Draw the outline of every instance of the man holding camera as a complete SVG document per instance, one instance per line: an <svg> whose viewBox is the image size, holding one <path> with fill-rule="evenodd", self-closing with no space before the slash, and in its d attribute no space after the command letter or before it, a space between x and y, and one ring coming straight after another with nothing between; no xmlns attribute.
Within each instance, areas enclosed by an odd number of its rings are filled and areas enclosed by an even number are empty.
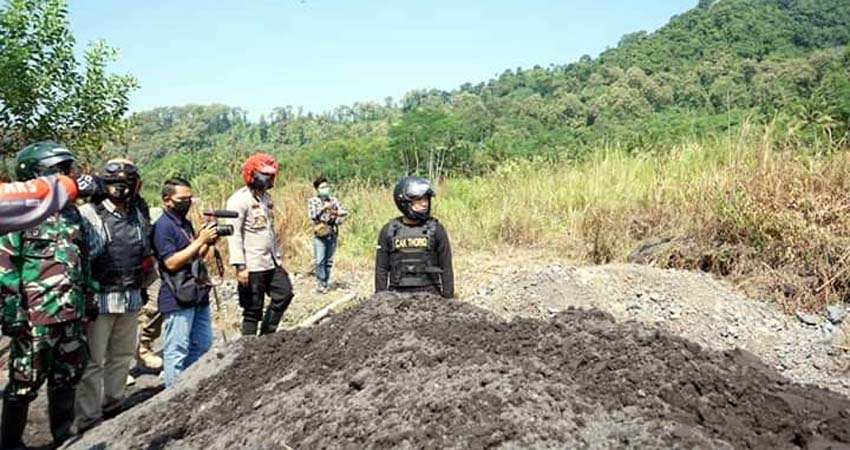
<svg viewBox="0 0 850 450"><path fill-rule="evenodd" d="M278 170L278 164L272 156L258 152L246 159L241 171L246 186L236 191L228 200L227 209L238 213L238 217L230 221L235 230L228 240L230 263L236 269L238 284L239 303L243 310L243 318L241 330L243 336L253 336L259 334L274 333L293 297L293 289L287 273L281 265L280 244L274 226L274 207L269 190L273 187ZM264 302L266 293L272 299L264 314Z"/></svg>
<svg viewBox="0 0 850 450"><path fill-rule="evenodd" d="M159 263L160 275L162 282L158 299L159 310L163 317L164 337L163 341L164 379L166 387L173 386L180 374L212 347L212 327L209 300L209 285L202 259L217 239L217 230L214 223L204 227L196 234L187 216L192 204L192 192L190 182L181 178L171 178L164 183L161 193L165 209L162 216L154 223L152 241L155 255Z"/></svg>
<svg viewBox="0 0 850 450"><path fill-rule="evenodd" d="M98 317L87 329L89 360L77 393L76 410L78 429L84 430L92 427L104 417L120 410L124 398L126 381L136 345L137 314L145 301L146 293L143 288L148 274L152 273L153 264L149 240L150 223L139 202L135 201L141 182L138 171L133 162L125 159L112 159L105 164L99 178L103 181L105 199L98 203L87 203L80 208L81 214L92 226L96 251L92 255L92 274L97 284L95 298L98 308Z"/></svg>

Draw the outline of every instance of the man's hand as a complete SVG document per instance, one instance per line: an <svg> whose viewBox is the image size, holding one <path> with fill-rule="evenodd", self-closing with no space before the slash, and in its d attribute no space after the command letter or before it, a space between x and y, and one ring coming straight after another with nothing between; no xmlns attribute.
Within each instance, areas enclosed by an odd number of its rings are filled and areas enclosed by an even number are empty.
<svg viewBox="0 0 850 450"><path fill-rule="evenodd" d="M102 192L102 182L98 177L88 174L78 174L75 179L78 191L78 197L86 198Z"/></svg>
<svg viewBox="0 0 850 450"><path fill-rule="evenodd" d="M218 236L216 228L214 223L203 227L198 233L196 240L203 244L213 244L217 240Z"/></svg>
<svg viewBox="0 0 850 450"><path fill-rule="evenodd" d="M237 280L239 284L244 286L248 285L249 281L249 273L246 267L241 269L237 269Z"/></svg>

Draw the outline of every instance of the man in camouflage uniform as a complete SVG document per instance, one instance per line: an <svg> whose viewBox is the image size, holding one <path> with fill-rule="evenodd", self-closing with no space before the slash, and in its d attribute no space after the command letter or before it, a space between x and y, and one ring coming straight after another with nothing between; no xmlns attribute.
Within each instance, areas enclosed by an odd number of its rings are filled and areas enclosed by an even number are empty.
<svg viewBox="0 0 850 450"><path fill-rule="evenodd" d="M9 369L11 373L3 395L2 424L0 431L0 449L23 448L22 437L26 423L29 405L46 379L48 383L48 409L51 431L57 446L71 436L74 419L75 386L79 381L86 362L86 344L84 332L84 317L97 312L95 305L87 301L90 281L89 245L90 231L74 204L69 204L37 226L0 236L0 299L2 306L2 332L11 337ZM73 154L57 142L46 141L29 145L19 152L16 159L16 173L20 181L54 173L70 174L74 161Z"/></svg>

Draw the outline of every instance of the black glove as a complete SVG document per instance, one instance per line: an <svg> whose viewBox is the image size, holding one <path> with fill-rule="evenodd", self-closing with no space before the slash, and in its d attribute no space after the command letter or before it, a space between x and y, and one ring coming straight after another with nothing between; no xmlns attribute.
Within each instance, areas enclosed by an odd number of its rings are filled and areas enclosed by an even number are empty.
<svg viewBox="0 0 850 450"><path fill-rule="evenodd" d="M5 335L12 337L17 336L22 332L28 329L29 323L26 318L28 313L24 309L18 308L15 314L11 319L4 314L0 314L0 330L4 336ZM6 305L1 305L5 307Z"/></svg>
<svg viewBox="0 0 850 450"><path fill-rule="evenodd" d="M19 335L22 331L26 329L27 323L23 322L7 323L6 321L2 321L2 324L0 324L0 328L2 329L2 334L7 336L12 337Z"/></svg>
<svg viewBox="0 0 850 450"><path fill-rule="evenodd" d="M87 321L92 322L96 320L99 315L99 308L95 305L93 306L86 306L85 311L85 317Z"/></svg>
<svg viewBox="0 0 850 450"><path fill-rule="evenodd" d="M85 306L84 315L87 321L92 322L98 318L99 312L98 303L95 301L94 294L90 293L87 293Z"/></svg>
<svg viewBox="0 0 850 450"><path fill-rule="evenodd" d="M78 174L75 179L78 190L78 197L83 198L95 197L100 195L104 192L102 178L89 174Z"/></svg>

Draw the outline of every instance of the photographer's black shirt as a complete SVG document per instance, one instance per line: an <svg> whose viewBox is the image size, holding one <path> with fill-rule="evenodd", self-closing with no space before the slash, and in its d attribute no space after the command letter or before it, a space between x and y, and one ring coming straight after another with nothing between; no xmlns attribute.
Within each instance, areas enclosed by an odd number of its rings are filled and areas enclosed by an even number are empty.
<svg viewBox="0 0 850 450"><path fill-rule="evenodd" d="M177 252L189 246L196 233L190 221L175 215L166 209L153 226L152 243L156 259L159 263L160 270L165 270L164 261ZM167 283L162 283L158 298L158 308L161 313L169 313L183 309L177 302ZM205 306L209 304L209 295L205 294L197 306ZM188 269L189 263L182 269Z"/></svg>

